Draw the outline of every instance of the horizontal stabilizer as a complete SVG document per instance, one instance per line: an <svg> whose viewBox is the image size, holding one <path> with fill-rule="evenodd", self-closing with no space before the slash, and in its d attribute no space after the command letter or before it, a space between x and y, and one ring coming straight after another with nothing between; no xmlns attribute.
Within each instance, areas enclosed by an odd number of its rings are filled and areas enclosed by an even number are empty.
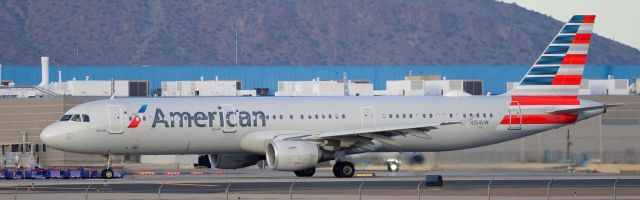
<svg viewBox="0 0 640 200"><path fill-rule="evenodd" d="M622 106L624 104L608 104L606 105L594 106L566 109L555 110L548 113L557 114L564 114L577 113L585 111L601 109L605 109L605 110L610 107Z"/></svg>

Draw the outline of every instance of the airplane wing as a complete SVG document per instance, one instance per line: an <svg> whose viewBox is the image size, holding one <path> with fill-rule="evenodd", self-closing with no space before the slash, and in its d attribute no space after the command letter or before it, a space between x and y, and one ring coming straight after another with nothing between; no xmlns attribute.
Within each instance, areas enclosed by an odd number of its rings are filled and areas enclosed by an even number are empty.
<svg viewBox="0 0 640 200"><path fill-rule="evenodd" d="M436 129L443 126L456 124L460 124L462 122L442 122L444 123L430 124L419 124L396 126L389 126L373 128L365 128L342 130L336 130L320 132L308 134L299 138L303 140L318 141L339 141L339 147L348 147L354 145L362 147L372 144L372 140L376 140L382 143L396 146L400 145L394 140L391 137L399 135L411 135L423 138L430 138L427 132L433 129Z"/></svg>

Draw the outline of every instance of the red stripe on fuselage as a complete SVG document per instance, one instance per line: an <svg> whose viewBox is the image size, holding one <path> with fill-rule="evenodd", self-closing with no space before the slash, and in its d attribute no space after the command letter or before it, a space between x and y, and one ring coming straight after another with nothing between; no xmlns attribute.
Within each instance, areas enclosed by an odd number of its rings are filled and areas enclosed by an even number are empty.
<svg viewBox="0 0 640 200"><path fill-rule="evenodd" d="M553 81L552 80L552 85L580 85L582 75L578 74L579 75L556 75Z"/></svg>
<svg viewBox="0 0 640 200"><path fill-rule="evenodd" d="M566 54L565 58L563 59L562 64L580 64L584 65L586 62L587 55L585 54Z"/></svg>
<svg viewBox="0 0 640 200"><path fill-rule="evenodd" d="M580 105L580 102L577 96L512 96L512 100L511 105L515 106L516 105Z"/></svg>
<svg viewBox="0 0 640 200"><path fill-rule="evenodd" d="M526 115L505 115L499 124L505 125L506 124L520 124L520 116L522 119L522 124L568 124L576 122L578 115L560 114L528 114Z"/></svg>

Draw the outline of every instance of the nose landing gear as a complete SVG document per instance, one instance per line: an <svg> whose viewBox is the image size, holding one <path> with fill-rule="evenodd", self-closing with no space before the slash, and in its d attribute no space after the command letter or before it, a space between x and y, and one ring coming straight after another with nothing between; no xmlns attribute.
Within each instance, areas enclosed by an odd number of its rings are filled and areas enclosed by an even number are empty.
<svg viewBox="0 0 640 200"><path fill-rule="evenodd" d="M107 161L106 166L106 168L101 171L101 177L104 179L112 179L114 175L114 173L112 169L112 163L110 159L110 155L105 155Z"/></svg>
<svg viewBox="0 0 640 200"><path fill-rule="evenodd" d="M106 168L101 171L101 177L104 179L111 179L113 178L113 174L114 174L111 168Z"/></svg>

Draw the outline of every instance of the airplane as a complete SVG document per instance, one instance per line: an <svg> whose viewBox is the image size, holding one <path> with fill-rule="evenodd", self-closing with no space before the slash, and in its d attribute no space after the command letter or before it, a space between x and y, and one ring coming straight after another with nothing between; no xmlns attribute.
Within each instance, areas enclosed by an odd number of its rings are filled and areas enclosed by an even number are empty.
<svg viewBox="0 0 640 200"><path fill-rule="evenodd" d="M356 171L349 155L371 152L431 152L459 150L489 145L524 137L571 124L605 113L608 105L593 101L577 98L592 32L595 15L575 15L566 23L514 89L502 95L453 97L448 96L306 97L196 97L174 98L114 98L84 103L70 109L56 122L45 128L40 135L41 140L51 147L64 151L107 156L107 163L101 174L105 179L114 177L108 155L190 154L207 154L214 167L224 169L233 169L251 166L264 159L272 170L289 171L300 177L309 177L314 175L317 163L334 160L333 173L336 177L352 177Z"/></svg>

